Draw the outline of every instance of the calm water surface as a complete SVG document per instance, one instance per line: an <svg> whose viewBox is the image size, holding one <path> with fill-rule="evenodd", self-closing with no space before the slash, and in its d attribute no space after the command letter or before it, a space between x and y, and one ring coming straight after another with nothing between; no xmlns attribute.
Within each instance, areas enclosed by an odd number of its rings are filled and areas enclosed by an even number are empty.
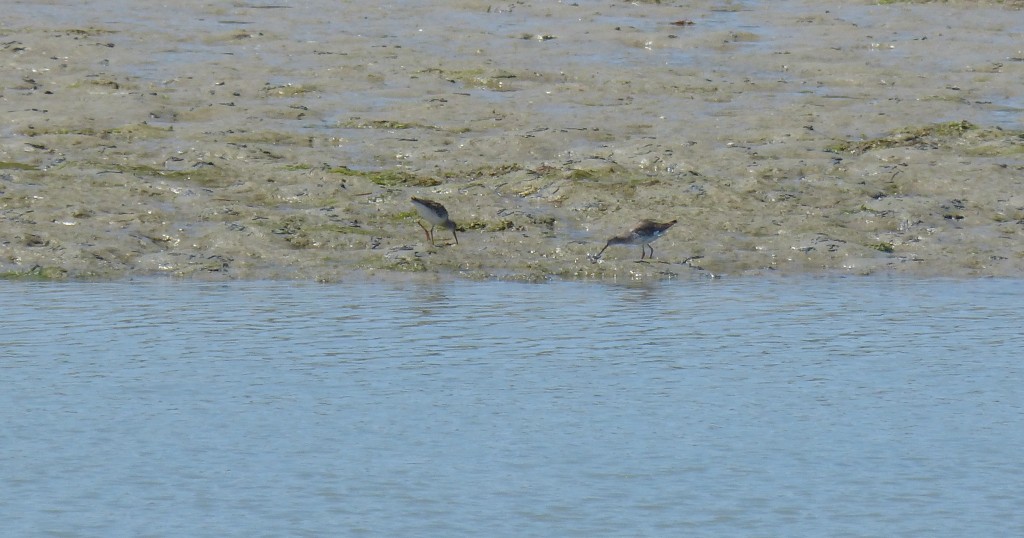
<svg viewBox="0 0 1024 538"><path fill-rule="evenodd" d="M668 282L649 286L609 286L580 283L533 285L463 282L318 285L287 283L1 283L0 389L0 515L8 536L1024 536L1024 394L1021 362L1024 282L1009 280L827 279Z"/></svg>

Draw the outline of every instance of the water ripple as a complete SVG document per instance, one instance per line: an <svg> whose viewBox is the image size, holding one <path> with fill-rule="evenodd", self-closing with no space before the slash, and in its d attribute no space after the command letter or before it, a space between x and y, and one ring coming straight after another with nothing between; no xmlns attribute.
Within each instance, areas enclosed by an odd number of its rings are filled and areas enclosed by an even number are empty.
<svg viewBox="0 0 1024 538"><path fill-rule="evenodd" d="M1024 528L1015 500L1021 498L1019 447L1024 424L1020 361L1023 282L1010 280L918 281L879 278L688 282L623 287L572 283L536 285L466 282L320 285L285 283L34 283L0 282L4 298L0 408L6 457L0 463L0 502L12 533L232 535L259 533L437 535L480 533L526 536L603 534L614 528L633 534L771 535L843 534L1016 535Z"/></svg>

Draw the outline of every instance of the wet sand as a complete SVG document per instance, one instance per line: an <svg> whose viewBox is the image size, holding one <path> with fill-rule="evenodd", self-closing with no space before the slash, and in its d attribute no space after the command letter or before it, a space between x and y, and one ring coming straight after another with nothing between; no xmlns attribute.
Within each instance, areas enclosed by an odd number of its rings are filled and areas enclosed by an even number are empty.
<svg viewBox="0 0 1024 538"><path fill-rule="evenodd" d="M15 4L0 25L0 98L5 116L0 147L0 274L6 277L104 279L159 275L194 278L340 280L355 276L415 273L536 281L554 278L617 280L775 274L841 273L1024 277L1024 16L1019 3L671 2L492 3L466 0L371 6L330 2L213 5L187 1L174 6L109 0L75 8L51 2ZM640 246L614 246L594 260L606 240L645 218L680 221L654 246L655 260L639 262ZM410 195L440 200L459 226L459 245L442 229L433 248L418 225Z"/></svg>

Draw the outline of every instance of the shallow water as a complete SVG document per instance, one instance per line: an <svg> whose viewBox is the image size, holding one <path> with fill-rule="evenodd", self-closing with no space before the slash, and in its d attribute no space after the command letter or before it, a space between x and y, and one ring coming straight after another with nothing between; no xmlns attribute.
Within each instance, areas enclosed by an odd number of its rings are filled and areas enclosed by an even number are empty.
<svg viewBox="0 0 1024 538"><path fill-rule="evenodd" d="M675 282L641 286L606 286L578 283L423 282L322 285L256 282L0 283L4 297L0 405L4 457L0 459L0 517L11 536L315 536L338 535L433 536L472 535L525 536L660 535L685 536L1009 536L1022 534L1024 416L1020 362L1022 280L909 280L873 278Z"/></svg>

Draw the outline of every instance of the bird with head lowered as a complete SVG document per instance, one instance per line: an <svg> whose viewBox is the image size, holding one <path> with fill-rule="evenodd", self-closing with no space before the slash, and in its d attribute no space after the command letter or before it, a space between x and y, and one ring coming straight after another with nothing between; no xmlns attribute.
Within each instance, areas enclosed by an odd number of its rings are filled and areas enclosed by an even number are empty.
<svg viewBox="0 0 1024 538"><path fill-rule="evenodd" d="M633 245L639 244L642 248L641 261L645 258L647 249L650 248L650 258L653 258L654 250L651 243L659 238L670 228L677 223L677 220L661 223L651 220L643 220L627 232L623 234L615 236L609 239L601 250L594 258L595 260L600 258L603 253L609 246L614 245L626 244Z"/></svg>
<svg viewBox="0 0 1024 538"><path fill-rule="evenodd" d="M411 201L419 216L431 224L429 231L421 222L419 222L432 246L435 246L433 234L435 227L439 225L452 231L455 242L455 244L459 244L456 232L456 223L449 218L449 214L446 208L441 204L432 200L412 196Z"/></svg>

